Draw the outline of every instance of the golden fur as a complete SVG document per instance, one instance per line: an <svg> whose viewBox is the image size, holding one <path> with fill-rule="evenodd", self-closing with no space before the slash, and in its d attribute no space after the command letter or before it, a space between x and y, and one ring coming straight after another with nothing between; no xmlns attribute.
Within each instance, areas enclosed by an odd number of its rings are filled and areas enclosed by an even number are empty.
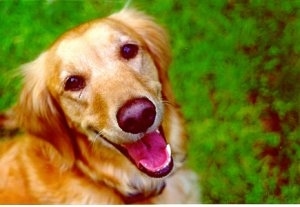
<svg viewBox="0 0 300 207"><path fill-rule="evenodd" d="M170 61L170 52L167 38L164 30L155 23L151 18L140 12L131 9L126 9L105 18L86 23L65 33L46 51L39 56L36 60L23 66L24 83L19 100L13 110L7 123L15 123L25 132L12 139L7 137L0 143L0 203L31 204L103 204L142 203L198 203L197 177L194 173L183 166L186 156L187 138L183 126L183 119L172 93L167 73ZM153 178L142 172L125 156L103 138L104 137L113 143L133 142L140 137L124 132L117 126L114 117L118 108L129 99L140 96L147 97L156 105L157 117L153 125L157 127L161 124L167 141L171 146L174 167L169 175L161 178ZM87 82L85 88L79 91L64 91L64 80L71 74L83 76ZM124 42L137 43L141 48L137 56L131 60L125 60L119 57L118 50ZM94 134L91 128L97 128L102 135Z"/></svg>

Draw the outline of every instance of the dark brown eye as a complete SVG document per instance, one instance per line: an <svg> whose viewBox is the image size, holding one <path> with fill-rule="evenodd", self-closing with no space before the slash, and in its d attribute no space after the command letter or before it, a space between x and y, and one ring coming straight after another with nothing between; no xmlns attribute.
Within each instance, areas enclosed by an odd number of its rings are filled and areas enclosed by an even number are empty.
<svg viewBox="0 0 300 207"><path fill-rule="evenodd" d="M81 76L77 75L73 75L73 76L68 77L65 83L64 90L67 91L78 91L84 88L86 84L85 81L85 79Z"/></svg>
<svg viewBox="0 0 300 207"><path fill-rule="evenodd" d="M126 44L124 45L120 48L120 53L121 57L122 57L127 60L134 58L137 55L139 48L137 45L133 44Z"/></svg>

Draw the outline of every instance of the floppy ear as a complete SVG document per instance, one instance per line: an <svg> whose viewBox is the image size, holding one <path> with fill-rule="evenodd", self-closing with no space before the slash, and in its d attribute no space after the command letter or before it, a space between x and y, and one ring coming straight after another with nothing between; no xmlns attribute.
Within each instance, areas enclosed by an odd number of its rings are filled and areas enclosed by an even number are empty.
<svg viewBox="0 0 300 207"><path fill-rule="evenodd" d="M21 68L24 74L24 85L20 95L20 98L15 108L18 124L27 132L35 136L43 139L51 143L62 155L65 158L69 165L72 165L74 161L74 155L71 134L64 116L63 113L49 92L46 85L46 74L47 66L45 61L46 53L42 53L36 60L25 65Z"/></svg>
<svg viewBox="0 0 300 207"><path fill-rule="evenodd" d="M164 98L171 102L175 103L170 86L168 75L168 70L171 60L171 53L168 36L165 30L154 21L153 18L141 12L137 11L133 9L124 9L119 12L112 15L109 17L120 22L130 28L138 34L143 40L146 44L153 60L158 70L160 81L162 85L162 91Z"/></svg>

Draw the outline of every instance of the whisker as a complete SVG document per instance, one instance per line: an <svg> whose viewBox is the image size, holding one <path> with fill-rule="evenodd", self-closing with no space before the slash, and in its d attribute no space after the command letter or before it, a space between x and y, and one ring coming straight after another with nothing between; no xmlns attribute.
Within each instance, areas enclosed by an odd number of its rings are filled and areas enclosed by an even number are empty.
<svg viewBox="0 0 300 207"><path fill-rule="evenodd" d="M91 130L94 132L94 135L90 143L91 149L93 150L97 148L97 142L102 139L105 138L102 132L97 130L93 130L95 129Z"/></svg>
<svg viewBox="0 0 300 207"><path fill-rule="evenodd" d="M175 107L175 105L167 100L162 100L162 102L164 105L168 105L174 107Z"/></svg>

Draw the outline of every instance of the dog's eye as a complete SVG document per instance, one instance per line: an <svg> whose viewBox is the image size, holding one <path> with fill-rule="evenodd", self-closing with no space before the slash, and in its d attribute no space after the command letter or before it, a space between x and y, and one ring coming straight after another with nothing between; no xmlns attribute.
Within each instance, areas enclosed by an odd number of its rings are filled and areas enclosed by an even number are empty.
<svg viewBox="0 0 300 207"><path fill-rule="evenodd" d="M78 91L84 88L86 84L85 81L85 80L82 76L76 75L68 77L65 83L64 90L67 91Z"/></svg>
<svg viewBox="0 0 300 207"><path fill-rule="evenodd" d="M123 45L120 49L120 53L121 57L122 57L127 60L134 58L137 55L139 48L136 44L127 44Z"/></svg>

